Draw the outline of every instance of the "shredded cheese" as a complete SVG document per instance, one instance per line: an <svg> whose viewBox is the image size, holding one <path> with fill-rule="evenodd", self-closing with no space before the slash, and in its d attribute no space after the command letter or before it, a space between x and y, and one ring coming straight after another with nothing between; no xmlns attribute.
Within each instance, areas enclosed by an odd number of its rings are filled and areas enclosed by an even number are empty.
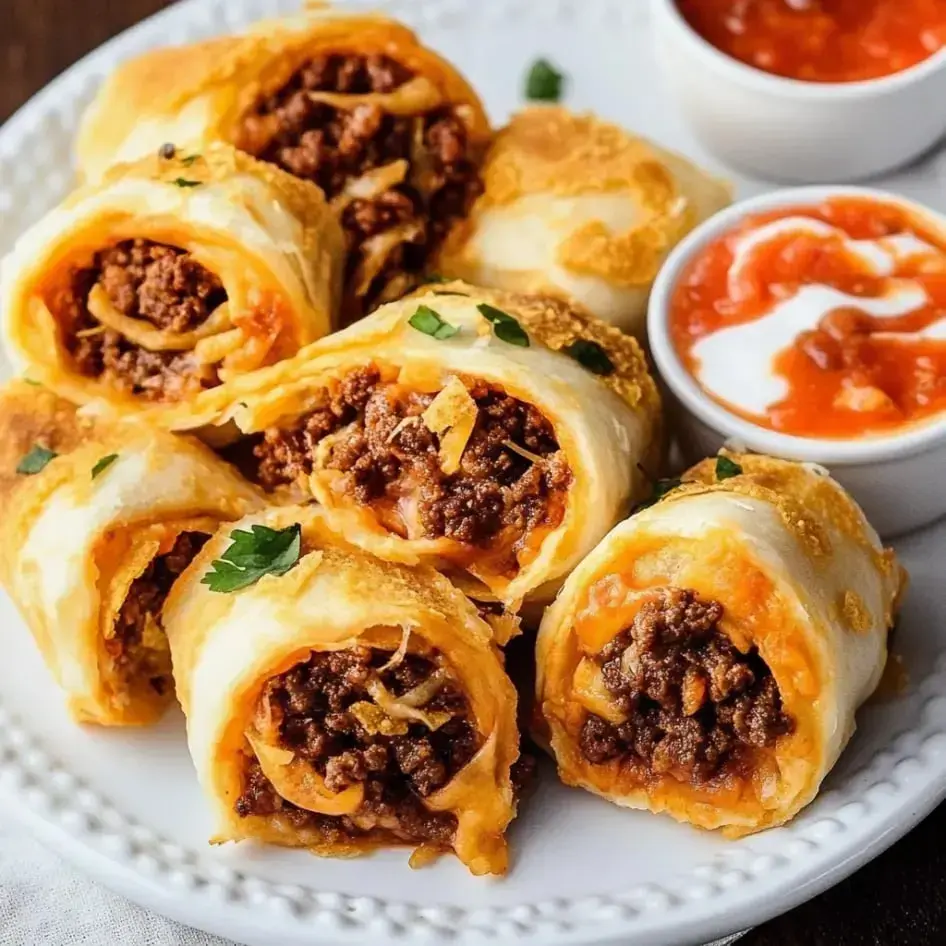
<svg viewBox="0 0 946 946"><path fill-rule="evenodd" d="M392 163L371 169L360 176L347 181L343 189L331 202L332 209L337 213L342 211L353 201L357 199L371 200L402 183L406 178L409 170L407 160L399 159Z"/></svg>
<svg viewBox="0 0 946 946"><path fill-rule="evenodd" d="M142 648L154 651L161 652L167 651L169 647L167 637L164 631L151 612L146 614L141 638L139 643Z"/></svg>
<svg viewBox="0 0 946 946"><path fill-rule="evenodd" d="M380 673L392 669L402 663L406 655L412 630L409 626L405 626L402 630L402 636L398 647L391 657L378 671Z"/></svg>
<svg viewBox="0 0 946 946"><path fill-rule="evenodd" d="M503 445L532 463L538 463L542 462L543 458L510 440L504 440Z"/></svg>
<svg viewBox="0 0 946 946"><path fill-rule="evenodd" d="M422 707L428 703L444 685L449 678L445 668L439 667L422 682L399 698L404 705L416 708Z"/></svg>
<svg viewBox="0 0 946 946"><path fill-rule="evenodd" d="M404 703L402 698L397 698L388 690L380 679L376 678L368 682L367 688L372 698L387 715L393 719L419 722L432 731L437 730L452 718L450 713L438 711L427 712Z"/></svg>
<svg viewBox="0 0 946 946"><path fill-rule="evenodd" d="M439 186L440 176L435 165L433 156L425 141L425 121L422 115L414 119L411 144L410 183L419 193L425 196L431 195Z"/></svg>
<svg viewBox="0 0 946 946"><path fill-rule="evenodd" d="M357 94L311 91L306 94L310 101L342 110L352 110L363 105L374 105L388 115L409 116L430 111L441 105L444 100L442 93L427 77L418 76L389 93L376 92Z"/></svg>
<svg viewBox="0 0 946 946"><path fill-rule="evenodd" d="M386 442L391 443L403 429L422 420L419 415L413 415L404 418L398 423L387 438Z"/></svg>
<svg viewBox="0 0 946 946"><path fill-rule="evenodd" d="M354 291L357 296L363 296L368 293L374 280L381 274L392 252L403 243L407 243L419 240L423 237L423 225L416 221L410 221L372 236L363 242L361 248L362 258L358 266L354 280Z"/></svg>
<svg viewBox="0 0 946 946"><path fill-rule="evenodd" d="M422 418L428 429L440 438L440 464L444 474L451 475L457 471L464 451L475 426L478 414L476 403L461 380L454 376L448 382L423 413Z"/></svg>
<svg viewBox="0 0 946 946"><path fill-rule="evenodd" d="M369 735L381 735L385 736L404 735L408 733L409 727L407 721L392 719L376 704L366 701L359 701L349 707L350 712Z"/></svg>
<svg viewBox="0 0 946 946"><path fill-rule="evenodd" d="M361 806L364 796L363 784L352 785L337 794L328 790L323 779L308 762L295 759L293 753L280 747L269 744L258 734L248 730L245 735L253 750L264 774L282 798L301 808L325 815L349 815L357 811Z"/></svg>
<svg viewBox="0 0 946 946"><path fill-rule="evenodd" d="M592 659L582 658L575 671L572 684L574 698L587 710L615 725L625 722L627 717L615 706L613 698L605 686L599 666Z"/></svg>
<svg viewBox="0 0 946 946"><path fill-rule="evenodd" d="M229 305L224 303L217 307L201 325L189 332L180 333L159 329L148 321L123 315L116 309L102 286L97 284L89 293L87 305L89 313L101 323L140 347L152 351L184 351L193 349L200 340L219 334L231 326Z"/></svg>

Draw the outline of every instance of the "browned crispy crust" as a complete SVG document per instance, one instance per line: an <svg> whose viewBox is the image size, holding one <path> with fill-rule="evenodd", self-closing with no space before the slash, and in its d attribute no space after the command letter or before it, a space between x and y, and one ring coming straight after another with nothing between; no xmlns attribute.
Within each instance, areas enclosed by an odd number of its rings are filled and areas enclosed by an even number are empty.
<svg viewBox="0 0 946 946"><path fill-rule="evenodd" d="M564 239L558 251L561 264L575 273L598 276L621 287L646 287L653 281L667 252L703 218L726 204L731 196L729 186L700 171L684 158L591 113L577 114L559 106L545 105L522 109L493 139L483 165L484 192L468 218L455 227L442 254L440 267L447 273L469 275L464 267L465 246L481 215L491 208L507 206L533 194L550 198L618 194L632 198L639 209L639 222L626 231L616 233L601 220L589 220Z"/></svg>
<svg viewBox="0 0 946 946"><path fill-rule="evenodd" d="M233 806L242 779L245 733L265 681L289 669L314 650L346 649L354 644L395 647L407 625L416 638L445 655L469 699L484 746L446 786L423 802L429 810L455 813L458 823L454 851L473 874L504 874L508 861L504 832L516 809L509 771L518 754L515 689L506 675L490 626L479 617L471 602L444 577L425 565L412 568L380 560L348 544L329 512L313 507L273 509L216 533L172 590L163 611L173 657L175 681L194 744L206 747L193 756L197 770L217 822L216 842L253 838L268 843L307 848L323 856L350 857L393 842L378 834L333 841L268 816L238 817ZM296 566L282 576L268 576L239 595L213 594L201 580L229 542L232 528L247 528L258 522L277 529L299 522L306 551ZM273 632L240 613L241 600L272 612L276 624L290 622L292 636ZM219 648L223 640L231 654L230 667L223 673L216 661L206 661L206 651ZM311 594L314 583L323 590L325 620L316 620Z"/></svg>
<svg viewBox="0 0 946 946"><path fill-rule="evenodd" d="M415 33L403 25L378 14L341 15L310 9L299 19L261 21L245 34L149 52L120 66L104 84L83 119L76 144L80 174L96 178L113 161L129 134L143 119L154 118L158 134L178 145L204 145L217 139L238 145L240 119L261 97L282 86L304 60L318 53L385 53L438 86L449 102L468 108L472 137L485 143L490 126L476 92L450 63L422 45ZM192 121L175 122L182 110L200 98L208 105L198 131ZM156 140L148 142L156 151L164 141Z"/></svg>
<svg viewBox="0 0 946 946"><path fill-rule="evenodd" d="M75 405L39 385L23 379L13 379L0 392L0 502L5 502L22 477L16 473L16 468L25 455L37 445L61 454L70 452L91 436L94 424L88 419L77 415Z"/></svg>
<svg viewBox="0 0 946 946"><path fill-rule="evenodd" d="M107 184L131 177L172 183L182 178L202 184L224 181L244 173L263 182L302 225L302 251L307 258L316 258L325 244L333 256L340 257L343 252L343 235L339 229L327 223L331 215L324 194L318 186L224 144L215 143L195 154L184 148L177 148L172 158L166 158L155 152L133 163L116 165L106 172L103 183ZM67 198L67 206L87 194L84 189Z"/></svg>
<svg viewBox="0 0 946 946"><path fill-rule="evenodd" d="M612 374L600 376L601 380L631 407L645 411L648 416L657 417L660 409L660 399L656 384L648 370L646 358L638 341L615 327L595 318L575 303L551 296L495 291L454 282L453 287L467 289L471 295L514 313L543 345L558 351L579 340L594 341L603 348L614 366Z"/></svg>

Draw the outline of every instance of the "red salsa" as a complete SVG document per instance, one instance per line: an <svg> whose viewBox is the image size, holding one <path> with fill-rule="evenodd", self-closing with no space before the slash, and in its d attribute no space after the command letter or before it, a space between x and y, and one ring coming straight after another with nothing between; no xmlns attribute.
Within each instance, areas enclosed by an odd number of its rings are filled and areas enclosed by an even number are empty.
<svg viewBox="0 0 946 946"><path fill-rule="evenodd" d="M739 226L704 247L685 267L671 297L669 320L672 341L685 366L707 393L735 413L756 424L796 436L848 439L894 432L946 411L946 236L900 206L867 199L829 199L818 206L788 207L746 218ZM763 319L769 320L748 330L735 328Z"/></svg>
<svg viewBox="0 0 946 946"><path fill-rule="evenodd" d="M798 80L839 83L875 79L908 69L933 55L946 44L946 3L941 0L676 0L681 13L697 33L729 56L763 71Z"/></svg>

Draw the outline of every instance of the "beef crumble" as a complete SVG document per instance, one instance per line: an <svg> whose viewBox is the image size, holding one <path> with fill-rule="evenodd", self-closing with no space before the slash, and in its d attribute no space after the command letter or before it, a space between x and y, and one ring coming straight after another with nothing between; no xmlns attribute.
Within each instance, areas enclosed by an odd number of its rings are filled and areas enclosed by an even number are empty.
<svg viewBox="0 0 946 946"><path fill-rule="evenodd" d="M433 731L417 721L404 724L400 732L388 734L367 729L359 719L358 705L372 701L367 688L370 679L379 678L393 695L402 696L429 678L437 669L434 659L408 653L396 666L384 670L391 654L372 648L313 653L309 659L267 683L264 698L275 711L282 746L313 765L331 792L339 792L356 783L364 786L364 799L358 812L350 816L327 816L303 810L280 797L253 757L248 759L242 793L234 805L239 816L283 814L295 828L313 830L330 842L368 836L379 830L399 841L450 846L457 824L453 814L428 811L421 800L444 786L476 754L480 739L470 721L466 696L448 678L422 708L427 712L449 712L452 718Z"/></svg>
<svg viewBox="0 0 946 946"><path fill-rule="evenodd" d="M58 302L66 346L81 374L102 378L116 387L151 400L174 400L218 383L214 370L196 364L190 352L148 351L113 330L102 326L88 310L88 295L96 284L102 287L116 311L127 317L147 321L159 329L181 334L198 328L227 297L220 281L183 250L143 239L124 241L95 255L91 266L74 272L68 287Z"/></svg>
<svg viewBox="0 0 946 946"><path fill-rule="evenodd" d="M132 582L115 622L114 636L105 640L105 647L118 673L129 682L144 680L161 696L172 687L170 652L165 637L157 643L147 632L148 624L153 621L159 626L163 604L174 582L187 567L203 546L209 537L202 533L181 533L170 551L154 559L140 576Z"/></svg>
<svg viewBox="0 0 946 946"><path fill-rule="evenodd" d="M348 94L391 93L415 77L411 71L387 55L326 54L312 59L299 68L282 89L264 99L244 118L240 142L244 150L295 175L317 183L331 200L341 194L349 182L398 160L407 160L411 167L406 181L376 196L355 198L345 205L340 219L348 237L350 252L348 274L350 315L357 315L377 304L403 294L420 280L420 273L455 218L465 215L482 186L466 126L453 106L443 106L420 115L390 115L377 103L362 103L345 110L312 100L310 93L327 92ZM383 266L370 270L367 287L357 287L363 262L376 253L383 253ZM403 237L378 250L365 241L403 227ZM364 301L352 298L363 292Z"/></svg>
<svg viewBox="0 0 946 946"><path fill-rule="evenodd" d="M794 721L783 711L779 689L770 671L755 649L744 655L717 629L724 610L717 601L703 601L691 590L672 589L645 603L631 624L607 644L597 656L604 683L616 706L628 719L617 726L591 713L581 728L579 742L582 753L591 763L603 763L619 757L648 774L667 774L698 785L748 759L752 751L773 746L777 738L793 731Z"/></svg>
<svg viewBox="0 0 946 946"><path fill-rule="evenodd" d="M343 489L362 505L393 503L406 496L417 497L418 524L425 537L446 537L468 545L486 547L501 535L512 550L537 526L557 526L565 512L563 498L571 482L571 473L547 420L533 407L483 383L474 383L469 390L479 413L456 473L444 474L439 458L440 438L428 429L420 417L435 395L404 391L395 383L384 383L377 368L357 369L344 377L335 392L327 396L325 405L300 419L292 428L268 428L254 451L258 464L255 478L268 490L303 480L313 471L313 457L321 441L330 434L338 434L330 449L326 468L344 473ZM404 524L391 520L384 525L404 534ZM509 447L511 443L529 452L531 459Z"/></svg>

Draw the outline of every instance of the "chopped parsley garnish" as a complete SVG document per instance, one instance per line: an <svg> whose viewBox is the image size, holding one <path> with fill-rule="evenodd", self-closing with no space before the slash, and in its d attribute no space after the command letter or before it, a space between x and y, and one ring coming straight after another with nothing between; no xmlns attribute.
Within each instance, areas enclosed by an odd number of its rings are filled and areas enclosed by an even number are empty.
<svg viewBox="0 0 946 946"><path fill-rule="evenodd" d="M647 508L655 504L669 493L681 485L681 480L679 477L658 479L653 485L653 490L651 496L646 500L639 504L637 508L639 510Z"/></svg>
<svg viewBox="0 0 946 946"><path fill-rule="evenodd" d="M579 339L564 347L563 351L593 373L598 375L605 376L612 374L615 370L614 365L603 347L596 342L589 340Z"/></svg>
<svg viewBox="0 0 946 946"><path fill-rule="evenodd" d="M526 98L533 101L547 101L556 102L560 100L563 88L564 75L560 72L546 59L540 58L535 61L531 67L526 78L525 91Z"/></svg>
<svg viewBox="0 0 946 946"><path fill-rule="evenodd" d="M726 479L743 474L743 468L737 463L723 455L718 455L716 461L715 471L717 480L722 481Z"/></svg>
<svg viewBox="0 0 946 946"><path fill-rule="evenodd" d="M651 496L634 507L633 513L653 505L673 490L682 485L682 481L679 477L665 478L655 478L641 463L637 463L637 468L652 484L652 491Z"/></svg>
<svg viewBox="0 0 946 946"><path fill-rule="evenodd" d="M159 150L159 155L162 159L169 160L174 158L176 154L176 147L173 143L169 142L162 145Z"/></svg>
<svg viewBox="0 0 946 946"><path fill-rule="evenodd" d="M211 569L202 579L200 583L208 585L212 592L229 593L251 586L268 574L282 576L298 563L301 553L301 525L297 523L284 529L275 530L262 525L253 525L250 531L236 529L230 534L231 544L220 558L212 562Z"/></svg>
<svg viewBox="0 0 946 946"><path fill-rule="evenodd" d="M190 180L180 177L179 177L170 182L174 185L181 188L192 188L200 186L202 182Z"/></svg>
<svg viewBox="0 0 946 946"><path fill-rule="evenodd" d="M51 460L58 456L56 452L48 449L40 445L36 444L32 448L20 461L16 468L16 473L24 475L32 475L37 474L42 471Z"/></svg>
<svg viewBox="0 0 946 946"><path fill-rule="evenodd" d="M459 332L459 328L443 320L437 311L421 304L409 320L409 324L416 330L437 340L445 340L453 337Z"/></svg>
<svg viewBox="0 0 946 946"><path fill-rule="evenodd" d="M520 347L529 347L530 343L528 335L515 318L502 310L483 302L477 306L478 311L492 324L496 337L509 344Z"/></svg>
<svg viewBox="0 0 946 946"><path fill-rule="evenodd" d="M425 282L429 284L443 284L452 281L452 279L436 272L435 273L431 273L425 276Z"/></svg>
<svg viewBox="0 0 946 946"><path fill-rule="evenodd" d="M181 159L181 164L185 167L189 167L193 165L196 161L200 159L201 155L199 153L195 153L185 157Z"/></svg>
<svg viewBox="0 0 946 946"><path fill-rule="evenodd" d="M23 378L23 381L27 384L33 386L42 386L40 382L30 378Z"/></svg>
<svg viewBox="0 0 946 946"><path fill-rule="evenodd" d="M118 459L118 453L105 456L98 460L92 469L91 474L93 480L95 479L109 467Z"/></svg>

